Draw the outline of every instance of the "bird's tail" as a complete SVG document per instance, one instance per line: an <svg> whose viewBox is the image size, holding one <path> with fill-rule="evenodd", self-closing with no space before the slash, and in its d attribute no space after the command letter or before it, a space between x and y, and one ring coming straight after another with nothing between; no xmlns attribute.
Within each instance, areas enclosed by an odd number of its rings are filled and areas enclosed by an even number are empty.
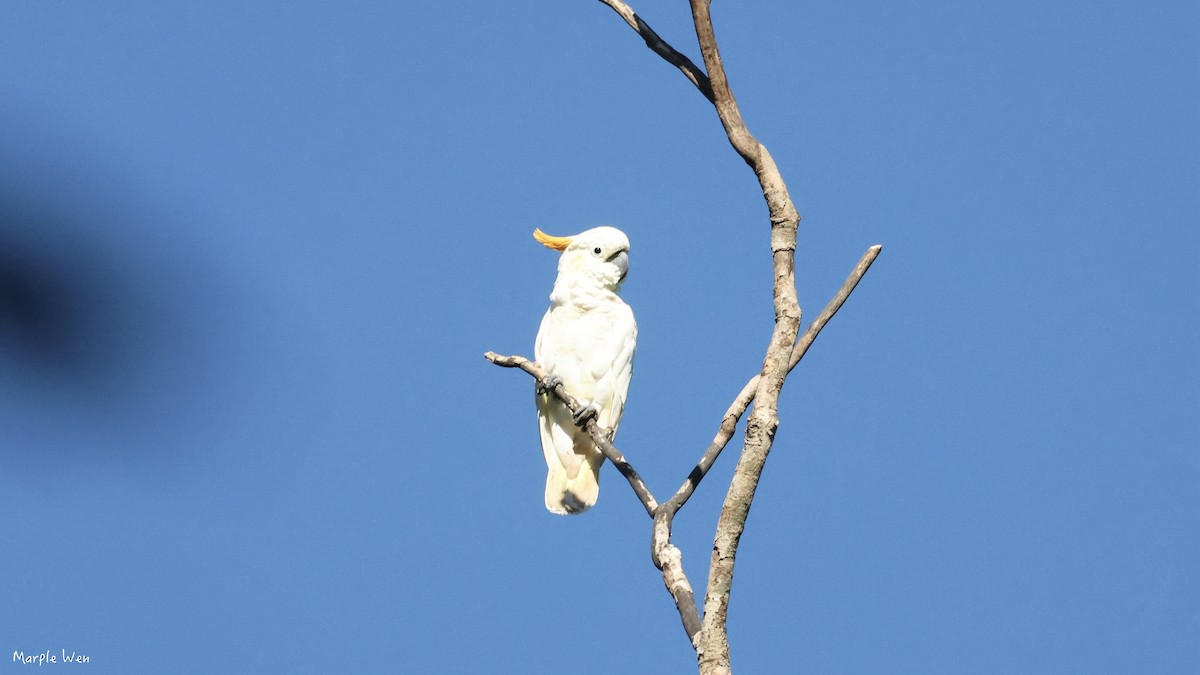
<svg viewBox="0 0 1200 675"><path fill-rule="evenodd" d="M594 449L583 456L574 476L570 476L567 468L555 461L548 462L548 472L545 493L545 505L548 510L557 514L581 514L597 503L599 487L598 483L600 467L603 461L603 455Z"/></svg>
<svg viewBox="0 0 1200 675"><path fill-rule="evenodd" d="M545 507L555 514L581 514L596 503L599 489L598 482L599 473L604 457L588 434L575 426L570 412L566 407L550 401L548 395L542 394L537 398L539 425L542 447L548 470L545 491Z"/></svg>

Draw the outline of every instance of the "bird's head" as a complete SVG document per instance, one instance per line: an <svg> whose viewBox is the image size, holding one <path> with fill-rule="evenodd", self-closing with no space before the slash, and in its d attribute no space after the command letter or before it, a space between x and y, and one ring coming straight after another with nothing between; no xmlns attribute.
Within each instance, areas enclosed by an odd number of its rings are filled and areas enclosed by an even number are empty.
<svg viewBox="0 0 1200 675"><path fill-rule="evenodd" d="M605 286L616 288L624 279L628 271L630 245L627 236L619 229L608 226L600 226L570 237L558 237L545 234L539 229L535 229L534 238L548 248L562 252L558 268L560 273L579 273L595 279Z"/></svg>

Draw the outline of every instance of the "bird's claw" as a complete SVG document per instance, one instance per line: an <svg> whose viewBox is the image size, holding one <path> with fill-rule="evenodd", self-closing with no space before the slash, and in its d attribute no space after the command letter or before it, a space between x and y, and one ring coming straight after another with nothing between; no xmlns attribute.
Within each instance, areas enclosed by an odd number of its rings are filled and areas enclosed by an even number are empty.
<svg viewBox="0 0 1200 675"><path fill-rule="evenodd" d="M554 375L549 375L543 380L538 380L535 385L535 393L540 395L549 393L558 386L563 383L561 377Z"/></svg>
<svg viewBox="0 0 1200 675"><path fill-rule="evenodd" d="M598 414L598 409L592 405L587 405L572 414L573 420L576 425L581 428L585 427L588 421L597 418Z"/></svg>

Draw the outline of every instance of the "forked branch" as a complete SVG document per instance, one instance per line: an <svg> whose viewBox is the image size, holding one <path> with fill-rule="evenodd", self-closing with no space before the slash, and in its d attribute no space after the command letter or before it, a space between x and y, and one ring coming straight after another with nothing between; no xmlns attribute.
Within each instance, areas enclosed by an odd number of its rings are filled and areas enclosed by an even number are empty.
<svg viewBox="0 0 1200 675"><path fill-rule="evenodd" d="M671 498L660 506L656 513L657 518L666 517L668 521L686 503L733 436L738 422L755 398L760 375L755 375L745 385L728 408L713 440L681 486ZM874 245L866 251L837 292L792 348L789 364L789 372L796 367L827 323L840 309L883 249L881 245Z"/></svg>

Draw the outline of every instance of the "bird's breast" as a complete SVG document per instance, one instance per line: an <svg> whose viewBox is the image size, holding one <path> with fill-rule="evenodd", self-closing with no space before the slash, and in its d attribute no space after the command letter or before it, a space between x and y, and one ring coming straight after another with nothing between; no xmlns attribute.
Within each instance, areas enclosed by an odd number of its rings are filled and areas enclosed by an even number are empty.
<svg viewBox="0 0 1200 675"><path fill-rule="evenodd" d="M564 385L575 395L586 400L592 397L596 382L596 369L607 370L615 353L614 342L625 337L614 334L614 326L622 311L629 311L622 305L602 306L585 309L570 305L553 306L545 318L538 341L539 349L535 357L549 372L563 379Z"/></svg>

